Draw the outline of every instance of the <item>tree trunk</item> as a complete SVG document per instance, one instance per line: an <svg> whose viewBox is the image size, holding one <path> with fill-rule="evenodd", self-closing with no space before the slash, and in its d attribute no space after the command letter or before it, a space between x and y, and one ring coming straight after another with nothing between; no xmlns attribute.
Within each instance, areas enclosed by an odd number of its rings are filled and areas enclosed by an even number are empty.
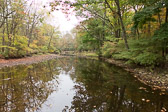
<svg viewBox="0 0 168 112"><path fill-rule="evenodd" d="M150 36L151 32L151 23L149 21L148 26L148 36Z"/></svg>
<svg viewBox="0 0 168 112"><path fill-rule="evenodd" d="M140 35L138 27L137 30L136 29L138 40L140 37Z"/></svg>
<svg viewBox="0 0 168 112"><path fill-rule="evenodd" d="M3 27L3 31L2 42L2 46L4 46L5 44L5 24ZM6 48L2 47L2 52L6 51L5 50L5 49Z"/></svg>
<svg viewBox="0 0 168 112"><path fill-rule="evenodd" d="M121 13L119 0L115 0L116 6L117 4L118 14L120 21L122 29L123 36L126 48L129 49L128 42L127 41L127 37L125 27L125 25L124 25Z"/></svg>
<svg viewBox="0 0 168 112"><path fill-rule="evenodd" d="M104 42L105 38L105 26L106 24L104 20L103 22L103 35L102 39ZM106 4L104 2L104 7L105 11L104 14L104 18L106 18Z"/></svg>
<svg viewBox="0 0 168 112"><path fill-rule="evenodd" d="M160 13L158 13L158 19L159 25L161 28L161 23L162 21L161 20Z"/></svg>
<svg viewBox="0 0 168 112"><path fill-rule="evenodd" d="M34 24L36 23L33 22L31 29L29 33L28 44L28 48L30 46L32 35L34 27Z"/></svg>
<svg viewBox="0 0 168 112"><path fill-rule="evenodd" d="M168 53L168 48L166 48L165 55L167 55Z"/></svg>
<svg viewBox="0 0 168 112"><path fill-rule="evenodd" d="M166 12L165 23L168 23L168 5L166 8ZM164 57L166 56L168 52L168 48L166 47L165 49L162 54L163 54ZM166 54L164 55L163 53L164 53ZM166 46L167 46L167 45L166 44Z"/></svg>
<svg viewBox="0 0 168 112"><path fill-rule="evenodd" d="M165 57L165 50L166 49L162 48L162 57Z"/></svg>
<svg viewBox="0 0 168 112"><path fill-rule="evenodd" d="M49 50L52 39L53 37L53 33L50 38L50 40L48 46L48 50Z"/></svg>
<svg viewBox="0 0 168 112"><path fill-rule="evenodd" d="M36 18L37 20L36 15L36 11L33 16L33 19L31 27L30 32L27 33L29 33L28 36L28 47L29 47L31 42L32 36L33 31L36 24Z"/></svg>
<svg viewBox="0 0 168 112"><path fill-rule="evenodd" d="M166 7L166 12L165 23L168 23L168 7Z"/></svg>
<svg viewBox="0 0 168 112"><path fill-rule="evenodd" d="M11 40L10 36L9 27L8 17L6 19L6 26L8 38L9 44L8 42L9 47L11 44ZM8 6L7 0L6 1L6 12L8 16Z"/></svg>
<svg viewBox="0 0 168 112"><path fill-rule="evenodd" d="M137 29L139 28L135 29L135 37L137 33L138 40L140 35L139 33L139 29ZM135 12L135 14L138 12L135 6L133 6L133 8Z"/></svg>
<svg viewBox="0 0 168 112"><path fill-rule="evenodd" d="M118 28L118 36L120 39L121 35L121 30L122 29ZM118 26L120 26L120 20L118 18Z"/></svg>

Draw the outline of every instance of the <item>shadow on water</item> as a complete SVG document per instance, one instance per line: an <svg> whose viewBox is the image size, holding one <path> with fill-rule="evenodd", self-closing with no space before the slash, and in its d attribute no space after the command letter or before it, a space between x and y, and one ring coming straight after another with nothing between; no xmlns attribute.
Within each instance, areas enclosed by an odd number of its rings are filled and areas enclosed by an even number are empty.
<svg viewBox="0 0 168 112"><path fill-rule="evenodd" d="M160 91L155 91L148 87L138 81L127 72L121 68L110 64L95 60L80 58L61 58L57 59L48 61L37 64L29 65L23 65L7 68L0 69L0 111L5 112L62 112L60 111L67 112L159 112L163 109L168 109L168 95Z"/></svg>

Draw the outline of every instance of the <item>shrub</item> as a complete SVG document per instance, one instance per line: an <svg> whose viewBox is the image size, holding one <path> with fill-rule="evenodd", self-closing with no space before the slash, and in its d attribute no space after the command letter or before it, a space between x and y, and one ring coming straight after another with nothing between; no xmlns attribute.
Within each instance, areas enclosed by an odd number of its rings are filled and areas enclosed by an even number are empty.
<svg viewBox="0 0 168 112"><path fill-rule="evenodd" d="M112 55L113 54L116 52L115 46L117 45L114 43L109 42L105 42L103 47L101 48L102 54L104 57L110 58Z"/></svg>
<svg viewBox="0 0 168 112"><path fill-rule="evenodd" d="M122 41L118 42L118 44L110 43L105 43L102 49L103 55L103 56L108 57L113 57L115 59L124 60L128 62L126 63L132 63L145 66L151 66L158 65L163 62L163 58L162 57L159 53L159 50L157 49L155 49L155 45L152 40L153 39L143 39L139 40L129 39L129 43L130 49L128 50L125 49L124 42Z"/></svg>
<svg viewBox="0 0 168 112"><path fill-rule="evenodd" d="M159 65L160 63L161 61L162 63L162 57L160 55L149 52L145 52L143 53L142 53L138 55L134 58L134 62L138 64L147 66L152 65Z"/></svg>

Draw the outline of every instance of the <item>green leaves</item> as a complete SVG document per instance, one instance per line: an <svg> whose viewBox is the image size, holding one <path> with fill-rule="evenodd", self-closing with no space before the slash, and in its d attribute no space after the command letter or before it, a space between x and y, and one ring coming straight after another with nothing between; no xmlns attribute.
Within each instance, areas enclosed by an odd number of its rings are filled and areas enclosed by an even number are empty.
<svg viewBox="0 0 168 112"><path fill-rule="evenodd" d="M168 23L166 23L162 25L159 30L156 30L154 35L153 37L157 42L157 40L164 41L168 41Z"/></svg>
<svg viewBox="0 0 168 112"><path fill-rule="evenodd" d="M164 49L168 49L168 23L166 23L162 25L159 30L156 30L154 36L153 35L153 40L156 44L157 46L156 47L161 50Z"/></svg>
<svg viewBox="0 0 168 112"><path fill-rule="evenodd" d="M16 50L16 48L15 47L5 46L0 46L0 48L6 48L14 50Z"/></svg>
<svg viewBox="0 0 168 112"><path fill-rule="evenodd" d="M145 52L141 54L139 54L139 55L135 57L134 61L135 63L139 63L141 65L146 65L144 66L151 65L157 65L158 64L160 59L161 59L163 58L159 55L151 52Z"/></svg>
<svg viewBox="0 0 168 112"><path fill-rule="evenodd" d="M110 43L105 43L103 49L102 48L103 56L107 57L111 57L115 59L124 60L125 60L127 64L132 64L132 63L144 66L153 66L158 65L163 62L163 60L162 56L158 53L159 51L159 49L154 46L156 44L151 40L153 39L143 39L137 40L131 39L127 42L129 42L130 48L128 51L124 49L124 44L122 40L120 40L120 42L115 44L114 42Z"/></svg>
<svg viewBox="0 0 168 112"><path fill-rule="evenodd" d="M138 12L134 15L133 22L134 20L134 24L133 28L137 29L138 27L140 28L144 27L142 26L148 22L153 21L153 22L157 20L151 16L154 16L152 15L159 13L160 11L157 6L149 6L151 7L146 7L142 9L143 10Z"/></svg>

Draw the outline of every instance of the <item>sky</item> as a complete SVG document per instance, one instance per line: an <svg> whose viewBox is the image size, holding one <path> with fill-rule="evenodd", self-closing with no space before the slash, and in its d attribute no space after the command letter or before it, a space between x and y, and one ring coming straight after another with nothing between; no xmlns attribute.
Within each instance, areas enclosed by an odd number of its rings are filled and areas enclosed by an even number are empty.
<svg viewBox="0 0 168 112"><path fill-rule="evenodd" d="M69 32L78 24L80 20L76 18L78 17L75 16L75 13L69 15L67 19L66 15L60 10L59 11L55 11L51 13L50 17L46 20L46 22L51 24L57 27L59 26L60 31L63 33ZM41 6L38 7L43 7L45 4L46 8L43 10L50 10L50 7L48 7L50 1L53 1L51 0L37 0L35 1L39 3L37 4ZM71 0L69 1L73 1L75 0Z"/></svg>
<svg viewBox="0 0 168 112"><path fill-rule="evenodd" d="M74 16L76 15L72 15L67 18L65 17L65 13L64 15L61 11L56 11L51 14L54 16L50 17L49 22L50 23L52 24L52 22L54 26L59 26L59 28L61 32L68 32L72 30L79 22L79 20Z"/></svg>

